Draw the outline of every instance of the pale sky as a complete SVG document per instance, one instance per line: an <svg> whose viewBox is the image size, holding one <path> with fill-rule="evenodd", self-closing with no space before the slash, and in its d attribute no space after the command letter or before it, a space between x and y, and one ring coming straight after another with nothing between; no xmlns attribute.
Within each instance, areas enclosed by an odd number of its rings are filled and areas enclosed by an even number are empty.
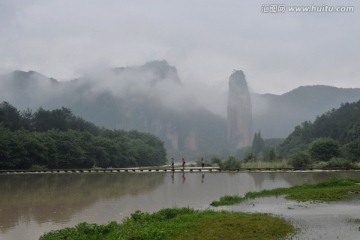
<svg viewBox="0 0 360 240"><path fill-rule="evenodd" d="M6 0L0 0L0 73L5 73L15 70L34 70L59 80L69 80L80 76L86 72L111 67L141 65L147 61L164 59L177 68L182 82L197 86L207 85L216 89L227 89L229 76L234 69L240 69L244 71L250 86L255 92L280 94L302 85L312 85L321 84L342 87L360 87L360 1L304 1L294 0L290 1L191 0ZM263 4L275 4L290 6L323 6L353 6L355 11L348 13L290 13L265 13L261 11Z"/></svg>

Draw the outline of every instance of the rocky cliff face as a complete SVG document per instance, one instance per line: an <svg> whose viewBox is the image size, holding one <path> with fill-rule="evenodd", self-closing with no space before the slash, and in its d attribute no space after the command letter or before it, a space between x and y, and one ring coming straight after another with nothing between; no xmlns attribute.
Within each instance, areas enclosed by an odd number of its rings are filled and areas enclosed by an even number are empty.
<svg viewBox="0 0 360 240"><path fill-rule="evenodd" d="M251 145L252 141L252 118L251 101L249 92L243 71L237 70L232 73L229 80L229 90L227 112L227 138L228 142L231 147L239 148Z"/></svg>

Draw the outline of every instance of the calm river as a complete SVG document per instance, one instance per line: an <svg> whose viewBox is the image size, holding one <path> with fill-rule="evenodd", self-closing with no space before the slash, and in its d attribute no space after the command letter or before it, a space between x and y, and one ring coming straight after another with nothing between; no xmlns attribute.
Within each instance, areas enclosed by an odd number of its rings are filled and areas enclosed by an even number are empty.
<svg viewBox="0 0 360 240"><path fill-rule="evenodd" d="M38 239L40 235L48 231L76 225L80 222L106 223L113 220L120 221L136 210L151 212L167 207L179 207L188 206L194 208L204 208L212 201L224 195L241 195L249 191L254 191L279 187L285 187L303 183L311 183L335 177L360 177L360 172L307 172L285 173L238 173L234 174L222 173L175 173L122 173L90 174L34 174L0 175L0 240L29 240Z"/></svg>

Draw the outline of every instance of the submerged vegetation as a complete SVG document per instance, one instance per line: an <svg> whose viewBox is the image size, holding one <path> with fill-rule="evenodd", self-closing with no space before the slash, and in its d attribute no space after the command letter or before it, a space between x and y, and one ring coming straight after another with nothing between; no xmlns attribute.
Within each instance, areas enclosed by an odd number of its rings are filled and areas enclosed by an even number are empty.
<svg viewBox="0 0 360 240"><path fill-rule="evenodd" d="M241 202L245 200L245 198L243 197L238 196L234 195L233 196L227 195L220 197L219 201L213 201L210 205L217 207L218 206L233 205Z"/></svg>
<svg viewBox="0 0 360 240"><path fill-rule="evenodd" d="M65 239L70 240L87 239L102 240L125 239L123 240L133 239L144 240L161 239L165 240L170 239L210 239L214 240L219 239L282 239L290 236L296 232L296 229L288 222L282 218L262 213L250 213L204 210L206 211L195 210L188 208L173 208L169 209L164 209L152 214L137 211L127 218L121 223L112 222L105 225L101 225L85 223L81 223L75 227L52 231L41 236L40 240L58 240ZM347 198L352 194L360 194L360 179L333 179L335 180L326 181L315 184L308 184L300 185L288 188L279 188L257 192L248 192L244 197L232 196L227 196L221 197L219 201L212 202L211 206L230 205L249 199L264 197L285 195L286 198L301 201L334 201ZM359 224L359 219L355 219L354 223Z"/></svg>
<svg viewBox="0 0 360 240"><path fill-rule="evenodd" d="M204 211L199 211L187 208L175 208L171 209L164 209L152 214L137 211L121 223L112 222L106 225L101 225L82 223L73 228L66 228L62 230L54 231L48 233L39 238L42 240L59 240L63 239L72 240L78 239L97 240L129 239L148 240L161 239L165 240L188 239L214 240L219 239L225 239L229 240L236 239L271 239L279 239L284 238L295 232L295 228L283 219L267 214L255 213L257 214L228 212L217 212L208 210Z"/></svg>
<svg viewBox="0 0 360 240"><path fill-rule="evenodd" d="M214 201L210 204L213 206L230 205L239 203L246 200L251 199L262 197L279 196L284 195L286 199L301 201L335 201L348 198L352 194L360 194L360 179L337 179L333 180L327 181L314 184L307 184L295 186L288 188L278 188L269 190L265 190L257 192L250 192L246 193L244 197L232 196L227 196L221 197L219 201Z"/></svg>
<svg viewBox="0 0 360 240"><path fill-rule="evenodd" d="M355 223L359 225L360 225L360 221L360 219L355 219ZM358 230L359 229L360 232L360 226L359 226Z"/></svg>

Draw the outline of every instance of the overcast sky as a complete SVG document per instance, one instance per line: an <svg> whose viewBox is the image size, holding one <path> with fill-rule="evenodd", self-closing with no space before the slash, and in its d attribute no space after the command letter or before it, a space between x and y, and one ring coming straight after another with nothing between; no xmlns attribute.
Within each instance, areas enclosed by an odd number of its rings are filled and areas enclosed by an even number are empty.
<svg viewBox="0 0 360 240"><path fill-rule="evenodd" d="M164 59L176 67L183 82L204 84L226 90L229 76L234 69L244 69L250 87L256 92L283 93L301 85L325 84L341 87L360 87L360 1L283 1L193 0L5 0L0 0L0 73L16 70L34 70L60 80L67 80L80 76L85 72L110 67L141 65L147 61ZM355 6L354 13L261 13L262 5L280 3L288 6L301 5Z"/></svg>

